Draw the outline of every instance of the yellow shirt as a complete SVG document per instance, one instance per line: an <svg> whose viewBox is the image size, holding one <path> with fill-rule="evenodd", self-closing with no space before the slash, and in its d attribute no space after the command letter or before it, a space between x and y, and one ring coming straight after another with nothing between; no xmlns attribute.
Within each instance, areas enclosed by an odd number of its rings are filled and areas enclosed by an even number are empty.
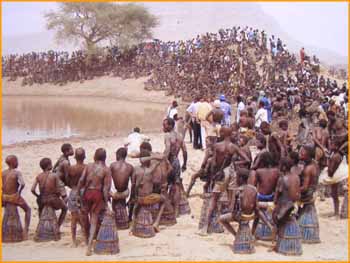
<svg viewBox="0 0 350 263"><path fill-rule="evenodd" d="M202 102L198 105L197 112L197 118L202 121L204 121L205 120L208 113L212 110L212 106L207 102Z"/></svg>

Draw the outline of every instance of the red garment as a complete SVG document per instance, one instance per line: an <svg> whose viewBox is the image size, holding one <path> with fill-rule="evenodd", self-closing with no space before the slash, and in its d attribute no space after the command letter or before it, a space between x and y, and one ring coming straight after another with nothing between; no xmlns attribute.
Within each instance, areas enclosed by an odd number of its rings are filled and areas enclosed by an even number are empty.
<svg viewBox="0 0 350 263"><path fill-rule="evenodd" d="M84 194L83 199L84 205L88 210L89 211L95 213L93 212L99 213L104 206L104 202L102 193L100 190L92 189L88 189Z"/></svg>

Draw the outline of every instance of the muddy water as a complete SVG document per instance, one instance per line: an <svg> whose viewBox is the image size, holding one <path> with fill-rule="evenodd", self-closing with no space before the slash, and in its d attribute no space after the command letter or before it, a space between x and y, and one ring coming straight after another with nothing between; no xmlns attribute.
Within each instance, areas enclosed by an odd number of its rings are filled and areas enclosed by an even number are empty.
<svg viewBox="0 0 350 263"><path fill-rule="evenodd" d="M15 143L36 140L63 138L74 136L125 136L136 126L140 127L142 132L161 132L162 124L162 120L165 115L167 105L163 104L136 102L129 102L113 99L104 98L76 97L39 97L17 96L3 96L2 145L9 145Z"/></svg>

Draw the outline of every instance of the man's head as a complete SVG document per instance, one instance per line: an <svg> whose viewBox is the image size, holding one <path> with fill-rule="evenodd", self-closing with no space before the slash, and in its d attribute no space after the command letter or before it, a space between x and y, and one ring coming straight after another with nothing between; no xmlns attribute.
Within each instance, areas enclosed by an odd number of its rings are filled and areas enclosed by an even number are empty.
<svg viewBox="0 0 350 263"><path fill-rule="evenodd" d="M266 151L262 153L260 159L260 163L262 167L263 168L267 168L272 166L274 162L273 159L273 157L271 153L272 152Z"/></svg>
<svg viewBox="0 0 350 263"><path fill-rule="evenodd" d="M326 128L328 123L327 122L325 119L320 119L319 124L320 127L322 128Z"/></svg>
<svg viewBox="0 0 350 263"><path fill-rule="evenodd" d="M265 135L267 135L271 133L270 124L264 121L263 121L260 126L260 128L261 132Z"/></svg>
<svg viewBox="0 0 350 263"><path fill-rule="evenodd" d="M226 99L225 100L225 95L223 94L221 94L219 98L220 101L225 101Z"/></svg>
<svg viewBox="0 0 350 263"><path fill-rule="evenodd" d="M261 150L262 149L266 148L266 140L263 134L259 133L256 136L257 144L257 148Z"/></svg>
<svg viewBox="0 0 350 263"><path fill-rule="evenodd" d="M172 107L175 108L178 106L177 100L176 102L175 99L172 103Z"/></svg>
<svg viewBox="0 0 350 263"><path fill-rule="evenodd" d="M264 108L265 106L265 105L264 101L259 101L259 103L258 107L260 108Z"/></svg>
<svg viewBox="0 0 350 263"><path fill-rule="evenodd" d="M125 160L127 155L127 149L124 147L119 148L116 152L116 157L117 161L121 160Z"/></svg>
<svg viewBox="0 0 350 263"><path fill-rule="evenodd" d="M246 145L247 145L247 144L249 140L249 138L247 136L241 135L239 137L239 146L242 147Z"/></svg>
<svg viewBox="0 0 350 263"><path fill-rule="evenodd" d="M285 120L281 120L279 123L279 127L283 130L285 131L288 130L288 121L284 119Z"/></svg>
<svg viewBox="0 0 350 263"><path fill-rule="evenodd" d="M302 161L309 161L315 157L315 147L311 145L302 145L299 151L299 159Z"/></svg>
<svg viewBox="0 0 350 263"><path fill-rule="evenodd" d="M140 133L140 128L139 127L135 127L133 130L134 132L139 133Z"/></svg>
<svg viewBox="0 0 350 263"><path fill-rule="evenodd" d="M16 169L18 166L18 160L16 156L14 155L10 155L6 157L5 161L9 168L14 169Z"/></svg>
<svg viewBox="0 0 350 263"><path fill-rule="evenodd" d="M52 163L51 159L47 158L42 158L44 159L41 159L39 164L42 170L44 171L48 171L52 170Z"/></svg>
<svg viewBox="0 0 350 263"><path fill-rule="evenodd" d="M152 147L150 143L148 142L143 142L142 144L141 142L140 148L140 152L143 150L148 150L146 151L152 152Z"/></svg>
<svg viewBox="0 0 350 263"><path fill-rule="evenodd" d="M220 131L219 133L221 138L224 139L230 137L232 133L232 129L229 127L222 127L221 126Z"/></svg>
<svg viewBox="0 0 350 263"><path fill-rule="evenodd" d="M74 153L72 145L68 143L64 143L61 147L61 153L62 151L63 155L68 156L72 156Z"/></svg>
<svg viewBox="0 0 350 263"><path fill-rule="evenodd" d="M106 150L102 148L98 148L95 152L94 159L96 163L98 161L105 162L106 158Z"/></svg>
<svg viewBox="0 0 350 263"><path fill-rule="evenodd" d="M240 103L242 101L242 97L241 96L237 96L236 101L237 99L237 103Z"/></svg>
<svg viewBox="0 0 350 263"><path fill-rule="evenodd" d="M280 168L281 172L285 173L290 171L290 170L293 166L294 165L293 160L289 157L283 157L282 159L281 157L280 164Z"/></svg>
<svg viewBox="0 0 350 263"><path fill-rule="evenodd" d="M152 154L148 151L143 149L140 152L140 156L141 158L143 157L150 157L151 155ZM151 161L142 161L142 159L141 159L140 160L141 164L147 167L149 167L151 163Z"/></svg>
<svg viewBox="0 0 350 263"><path fill-rule="evenodd" d="M248 169L244 168L239 168L237 171L237 175L236 180L238 181L236 181L238 185L239 186L247 184L247 183L249 176L250 171Z"/></svg>
<svg viewBox="0 0 350 263"><path fill-rule="evenodd" d="M76 149L75 152L75 158L76 160L81 162L84 161L85 157L86 159L85 150L82 148L80 147Z"/></svg>
<svg viewBox="0 0 350 263"><path fill-rule="evenodd" d="M169 132L173 130L175 125L175 124L174 120L170 118L166 118L163 122L163 131L165 132Z"/></svg>

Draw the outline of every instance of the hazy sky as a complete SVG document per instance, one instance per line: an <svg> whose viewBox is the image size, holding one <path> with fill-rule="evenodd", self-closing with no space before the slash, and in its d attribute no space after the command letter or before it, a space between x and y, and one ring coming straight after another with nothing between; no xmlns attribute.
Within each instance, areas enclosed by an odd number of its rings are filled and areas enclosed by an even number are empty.
<svg viewBox="0 0 350 263"><path fill-rule="evenodd" d="M273 17L288 34L306 45L310 45L331 50L336 52L341 55L347 56L348 48L348 5L346 2L340 3L313 3L309 2L305 3L287 2L276 3L276 2L258 3L266 13ZM2 20L3 22L3 36L13 36L41 32L45 31L45 21L43 17L43 13L48 10L56 7L55 3L46 2L40 3L27 3L3 2ZM167 3L160 3L165 5Z"/></svg>

